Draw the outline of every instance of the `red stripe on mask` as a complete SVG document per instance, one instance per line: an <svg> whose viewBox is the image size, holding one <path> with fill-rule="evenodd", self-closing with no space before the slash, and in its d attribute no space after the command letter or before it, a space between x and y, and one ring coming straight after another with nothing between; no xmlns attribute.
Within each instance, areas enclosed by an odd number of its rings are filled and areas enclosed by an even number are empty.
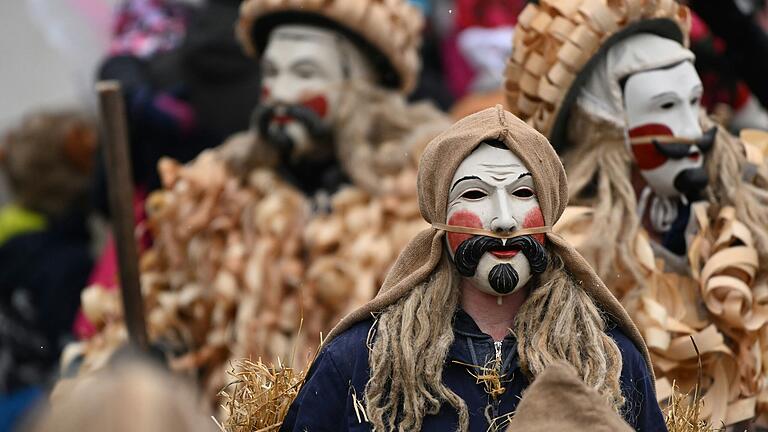
<svg viewBox="0 0 768 432"><path fill-rule="evenodd" d="M302 102L302 105L310 109L316 113L319 117L323 118L327 115L328 109L328 104L327 99L323 96L316 96L311 98L307 99Z"/></svg>
<svg viewBox="0 0 768 432"><path fill-rule="evenodd" d="M667 157L659 152L650 140L646 143L632 144L631 149L637 165L640 170L651 170L659 167L668 161ZM673 132L667 125L651 123L638 126L629 130L628 133L629 137L634 139L643 137L662 136L674 136Z"/></svg>

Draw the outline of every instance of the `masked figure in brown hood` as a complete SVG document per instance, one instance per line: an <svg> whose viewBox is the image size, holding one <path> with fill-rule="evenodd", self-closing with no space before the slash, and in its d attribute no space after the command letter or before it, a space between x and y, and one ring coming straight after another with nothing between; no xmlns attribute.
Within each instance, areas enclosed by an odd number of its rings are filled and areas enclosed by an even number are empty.
<svg viewBox="0 0 768 432"><path fill-rule="evenodd" d="M694 56L687 48L690 18L688 9L672 1L544 1L523 11L506 75L507 102L510 109L550 139L562 158L569 177L571 202L584 207L568 209L556 231L573 242L627 309L646 340L660 385L659 397L669 396L672 380L686 393L698 383L699 356L689 337L693 336L700 350L705 393L702 416L717 424L745 420L767 410L764 366L768 312L765 306L768 270L768 195L768 171L759 150L729 135L699 112L702 84L693 65Z"/></svg>
<svg viewBox="0 0 768 432"><path fill-rule="evenodd" d="M499 106L464 118L429 143L420 163L418 185L421 214L431 226L414 237L395 262L376 298L343 319L330 334L281 430L399 430L502 430L512 416L522 391L548 366L560 359L571 364L588 387L597 391L603 401L638 430L664 430L663 419L655 398L645 343L622 307L585 261L564 239L550 231L567 205L566 179L560 160L545 138Z"/></svg>
<svg viewBox="0 0 768 432"><path fill-rule="evenodd" d="M149 225L155 238L153 247L142 256L142 278L150 339L164 348L174 369L200 374L212 401L226 383L227 360L250 357L302 366L316 350L321 339L342 316L371 299L399 251L424 224L418 213L415 185L417 159L426 143L449 125L445 116L428 103L408 103L405 95L414 87L419 65L418 50L422 17L406 0L382 1L376 0L244 0L236 33L245 50L261 63L263 78L251 128L184 166L169 160L160 161L160 172L164 190L148 198ZM121 317L115 316L103 294L85 295L85 311L94 318L100 330L91 342L71 350L86 352L82 370L99 367L124 337Z"/></svg>

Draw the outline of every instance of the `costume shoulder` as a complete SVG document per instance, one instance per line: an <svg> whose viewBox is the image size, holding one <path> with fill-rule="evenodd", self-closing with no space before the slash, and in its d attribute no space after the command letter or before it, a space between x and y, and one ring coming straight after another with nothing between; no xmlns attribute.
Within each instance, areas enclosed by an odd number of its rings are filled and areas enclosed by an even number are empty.
<svg viewBox="0 0 768 432"><path fill-rule="evenodd" d="M367 340L369 332L373 325L373 320L369 319L358 323L345 331L322 348L307 374L304 384L289 409L281 427L281 431L325 430L343 431L347 429L347 418L343 413L351 414L350 403L354 404L355 399L362 397L366 383L369 377ZM336 413L330 416L326 413Z"/></svg>
<svg viewBox="0 0 768 432"><path fill-rule="evenodd" d="M633 374L637 372L644 373L649 375L647 369L644 358L637 347L627 335L619 327L614 325L607 332L616 343L622 355L623 365L622 376L627 372L632 372Z"/></svg>
<svg viewBox="0 0 768 432"><path fill-rule="evenodd" d="M321 349L321 355L330 357L334 362L341 372L346 371L351 371L360 366L360 362L363 362L363 366L367 367L368 353L368 343L369 335L373 338L373 319L368 319L357 323L346 330L336 337Z"/></svg>
<svg viewBox="0 0 768 432"><path fill-rule="evenodd" d="M664 417L657 401L654 383L651 373L648 369L643 356L635 345L618 326L613 326L607 332L615 341L622 355L621 388L626 401L623 410L623 418L637 431L666 431Z"/></svg>

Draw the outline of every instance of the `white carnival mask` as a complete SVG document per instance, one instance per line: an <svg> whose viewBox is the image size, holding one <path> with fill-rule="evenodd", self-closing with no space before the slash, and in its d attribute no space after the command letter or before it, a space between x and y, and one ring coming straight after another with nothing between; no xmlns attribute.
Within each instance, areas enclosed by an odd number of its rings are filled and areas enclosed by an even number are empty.
<svg viewBox="0 0 768 432"><path fill-rule="evenodd" d="M291 140L293 157L313 151L313 139L320 135L327 134L333 123L342 95L344 81L352 79L373 81L370 65L359 50L347 39L337 32L327 29L305 25L282 25L272 31L262 58L262 90L260 106L272 109L266 117L256 119L260 132L274 136L278 130Z"/></svg>
<svg viewBox="0 0 768 432"><path fill-rule="evenodd" d="M626 127L631 153L641 175L656 195L663 198L672 198L699 190L706 186L706 178L703 170L704 156L711 146L711 140L702 140L703 135L698 118L703 85L691 61L684 61L671 67L638 72L628 77L624 89Z"/></svg>
<svg viewBox="0 0 768 432"><path fill-rule="evenodd" d="M446 225L481 229L498 233L513 233L521 229L543 227L544 221L535 190L532 175L523 162L510 150L482 143L460 164L453 177L449 194ZM546 255L543 248L544 234L535 234L503 240L449 231L446 236L450 254L461 274L470 280L473 286L486 293L498 296L509 295L526 285L533 274L542 272L546 266ZM529 256L533 256L534 262L529 261Z"/></svg>

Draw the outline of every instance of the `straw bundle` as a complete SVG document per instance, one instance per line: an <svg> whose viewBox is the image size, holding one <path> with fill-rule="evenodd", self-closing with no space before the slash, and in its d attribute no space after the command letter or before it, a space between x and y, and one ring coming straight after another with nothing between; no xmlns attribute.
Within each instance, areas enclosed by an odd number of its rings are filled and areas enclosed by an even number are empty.
<svg viewBox="0 0 768 432"><path fill-rule="evenodd" d="M236 379L219 393L222 401L221 406L224 412L224 423L217 423L223 432L264 432L276 430L280 427L290 405L297 395L304 381L306 370L297 370L280 363L268 366L260 359L256 362L247 359L243 359L235 362L228 372L229 376Z"/></svg>
<svg viewBox="0 0 768 432"><path fill-rule="evenodd" d="M677 383L673 383L673 392L671 397L665 410L666 414L665 422L669 432L718 432L726 430L724 426L716 428L708 421L701 418L702 407L704 402L700 396L698 386L694 389L693 394L680 392L676 384Z"/></svg>

